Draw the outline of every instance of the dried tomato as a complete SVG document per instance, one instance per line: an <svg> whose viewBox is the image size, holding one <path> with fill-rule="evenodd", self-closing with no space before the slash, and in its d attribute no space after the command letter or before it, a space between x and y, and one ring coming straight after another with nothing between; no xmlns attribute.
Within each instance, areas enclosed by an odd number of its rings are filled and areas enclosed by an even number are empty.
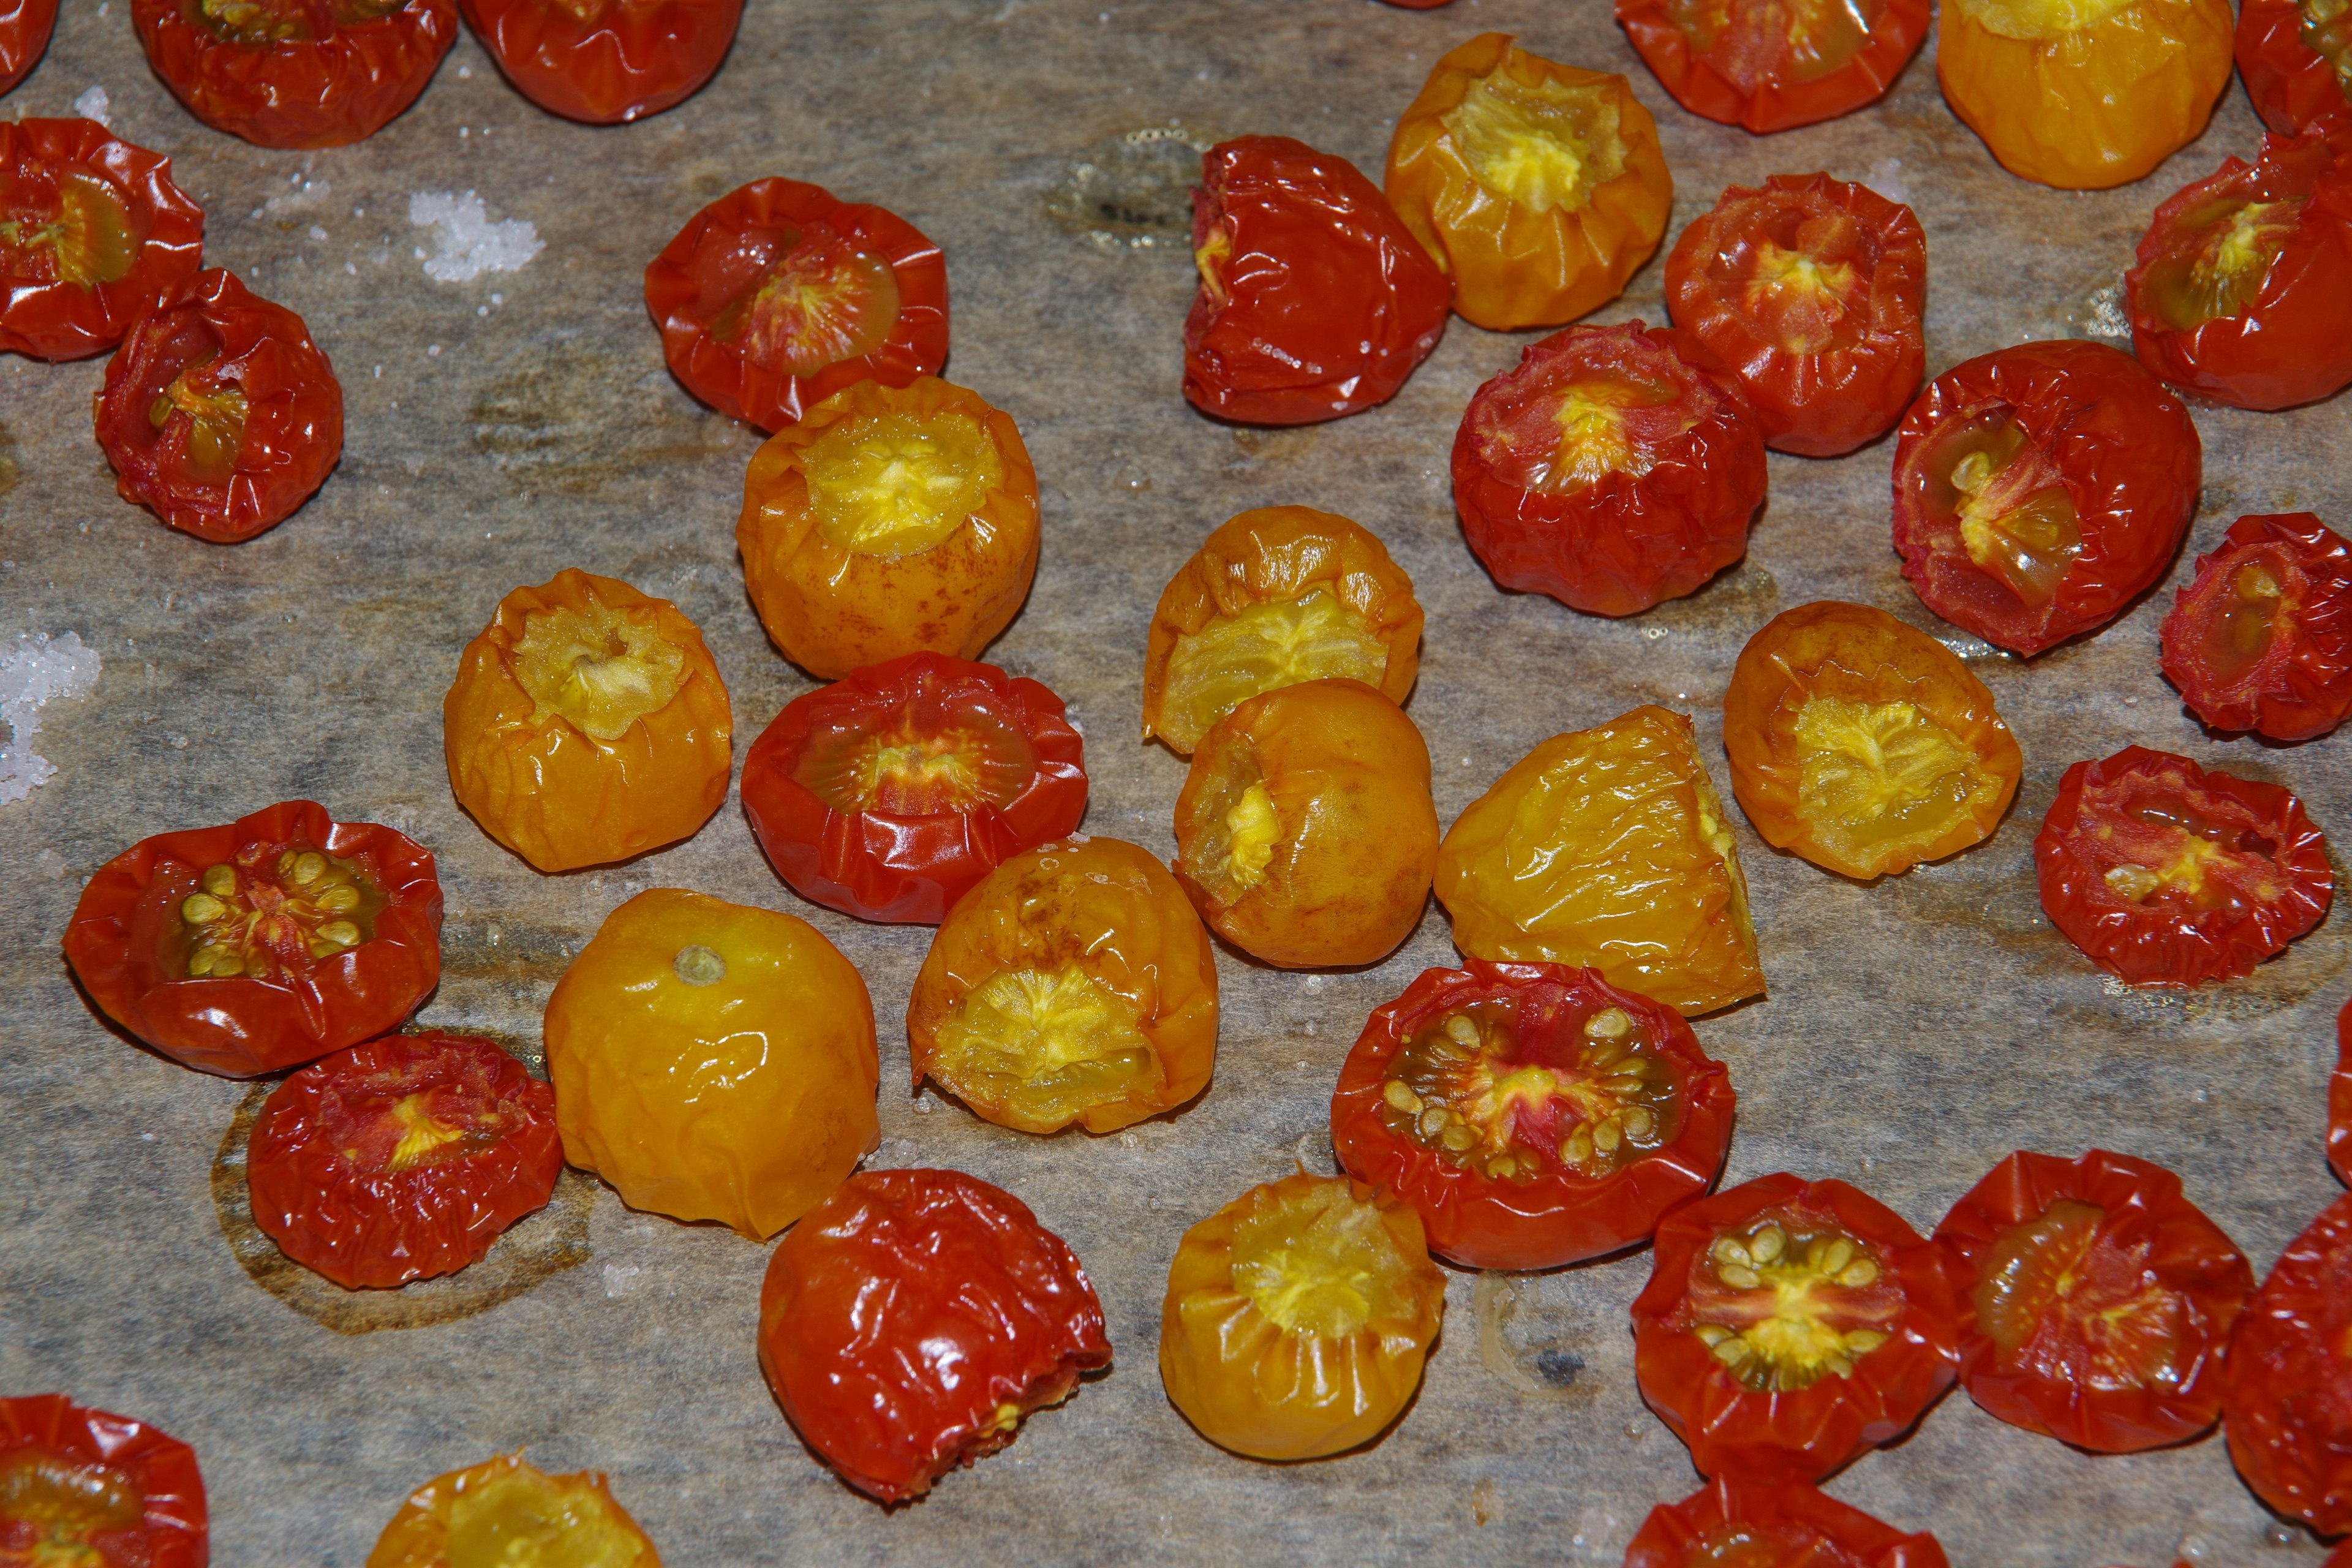
<svg viewBox="0 0 2352 1568"><path fill-rule="evenodd" d="M1432 1250L1468 1268L1545 1269L1615 1251L1648 1237L1668 1208L1706 1190L1719 1173L1731 1133L1735 1098L1726 1068L1705 1055L1680 1014L1646 997L1609 984L1597 971L1549 964L1471 962L1465 970L1425 970L1401 996L1374 1011L1343 1066L1331 1103L1332 1142L1342 1164L1359 1180L1391 1193L1421 1215Z"/></svg>
<svg viewBox="0 0 2352 1568"><path fill-rule="evenodd" d="M252 1131L247 1166L254 1219L289 1258L348 1289L387 1287L455 1272L479 1259L506 1227L548 1203L563 1162L551 1089L496 1045L482 1037L432 1031L387 1036L303 1068L272 1092Z"/></svg>
<svg viewBox="0 0 2352 1568"><path fill-rule="evenodd" d="M751 1238L763 1238L790 1225L836 1186L877 1143L878 1060L870 998L859 972L814 928L795 917L677 889L652 889L616 908L558 982L547 1004L543 1031L566 1160L607 1180L630 1205L687 1220L716 1219Z"/></svg>
<svg viewBox="0 0 2352 1568"><path fill-rule="evenodd" d="M1653 119L1622 76L1583 70L1528 53L1508 35L1487 32L1443 55L1392 133L1384 179L1387 194L1405 226L1453 281L1454 310L1476 325L1495 330L1560 325L1614 299L1661 242L1674 192Z"/></svg>
<svg viewBox="0 0 2352 1568"><path fill-rule="evenodd" d="M2279 786L2201 769L2188 758L2132 746L2099 762L2078 762L2067 770L2033 847L2042 907L2055 926L2093 962L2130 984L2185 987L2242 975L2321 921L2332 899L2332 872L2324 838L2294 795Z"/></svg>
<svg viewBox="0 0 2352 1568"><path fill-rule="evenodd" d="M1905 1533L1794 1479L1758 1485L1725 1476L1678 1503L1656 1505L1629 1544L1622 1568L1948 1568L1948 1560L1933 1534Z"/></svg>
<svg viewBox="0 0 2352 1568"><path fill-rule="evenodd" d="M1092 1133L1111 1131L1187 1101L1205 1089L1213 1066L1218 1033L1218 981L1212 942L1180 884L1150 853L1120 840L1078 836L1008 858L958 901L940 926L912 988L907 1021L914 1087L929 1076L987 1121L1045 1134L1076 1121Z"/></svg>
<svg viewBox="0 0 2352 1568"><path fill-rule="evenodd" d="M457 0L465 19L510 84L532 102L554 114L593 124L629 122L672 107L699 90L716 71L736 36L743 0Z"/></svg>
<svg viewBox="0 0 2352 1568"><path fill-rule="evenodd" d="M1707 119L1765 134L1853 113L1883 97L1924 41L1931 20L1927 0L1616 0L1616 18L1659 81L1685 109Z"/></svg>
<svg viewBox="0 0 2352 1568"><path fill-rule="evenodd" d="M1750 638L1739 656L1724 703L1724 736L1736 798L1766 842L1843 875L1870 879L1955 854L1990 837L2011 802L2022 772L2022 754L1981 681L1943 645L1872 607L1832 601L1784 612Z"/></svg>
<svg viewBox="0 0 2352 1568"><path fill-rule="evenodd" d="M1005 858L1076 831L1088 794L1081 736L1066 720L1062 700L1036 680L1009 678L996 667L920 652L863 670L788 703L747 753L741 783L742 805L777 874L805 898L865 920L937 924L958 899Z"/></svg>
<svg viewBox="0 0 2352 1568"><path fill-rule="evenodd" d="M1819 1479L1908 1429L1956 1378L1960 1300L1944 1252L1877 1201L1841 1181L1807 1182L1785 1173L1764 1177L1683 1205L1658 1225L1652 1277L1633 1305L1637 1381L1646 1403L1689 1447L1700 1473L1758 1482Z"/></svg>
<svg viewBox="0 0 2352 1568"><path fill-rule="evenodd" d="M205 1568L208 1559L208 1510L196 1457L188 1446L138 1420L75 1405L63 1394L0 1398L0 1563L76 1568L84 1563L113 1568Z"/></svg>
<svg viewBox="0 0 2352 1568"><path fill-rule="evenodd" d="M1818 457L1838 456L1879 437L1895 424L1917 390L1923 372L1927 258L1923 233L1912 210L1856 184L1814 176L1771 176L1760 189L1727 188L1713 210L1685 228L1665 264L1665 299L1676 325L1690 332L1738 380L1772 449Z"/></svg>
<svg viewBox="0 0 2352 1568"><path fill-rule="evenodd" d="M2328 1163L2339 1179L2352 1185L2352 999L2347 1001L2337 1016L2336 1032L2339 1058L2327 1089L2327 1126L2326 1142Z"/></svg>
<svg viewBox="0 0 2352 1568"><path fill-rule="evenodd" d="M132 0L132 19L153 69L192 114L212 127L265 148L315 149L347 145L370 136L409 107L426 85L460 30L455 0Z"/></svg>
<svg viewBox="0 0 2352 1568"><path fill-rule="evenodd" d="M2325 734L2352 714L2352 544L2309 513L2243 516L2231 525L2220 550L2198 558L2194 580L2180 591L2160 630L2163 669L2197 717L2220 731L2252 731L2279 741L2301 741Z"/></svg>
<svg viewBox="0 0 2352 1568"><path fill-rule="evenodd" d="M1203 155L1202 184L1194 190L1193 246L1201 284L1184 325L1183 395L1208 415L1250 424L1297 425L1339 417L1387 401L1437 344L1451 308L1453 288L1397 216L1386 196L1350 163L1287 138L1254 136L1221 143Z"/></svg>
<svg viewBox="0 0 2352 1568"><path fill-rule="evenodd" d="M799 421L807 410L856 383L871 380L897 388L939 373L949 349L949 298L945 263L937 245L882 206L841 202L818 185L771 177L741 187L698 211L646 268L644 291L671 371L693 395L721 412L772 432Z"/></svg>
<svg viewBox="0 0 2352 1568"><path fill-rule="evenodd" d="M122 141L91 120L29 120L0 124L0 350L51 361L78 359L116 346L137 318L179 290L200 267L205 215L172 179L170 160Z"/></svg>
<svg viewBox="0 0 2352 1568"><path fill-rule="evenodd" d="M1040 540L1036 475L1014 421L971 392L925 375L900 388L879 379L856 380L763 443L749 465L737 533L749 594L770 636L788 658L824 680L922 650L974 659L1018 613L1034 575Z"/></svg>
<svg viewBox="0 0 2352 1568"><path fill-rule="evenodd" d="M2289 135L2352 102L2352 10L2326 0L2242 0L2235 36L2235 59L2252 103L2263 121L2273 132Z"/></svg>
<svg viewBox="0 0 2352 1568"><path fill-rule="evenodd" d="M1707 1013L1765 990L1735 841L1685 716L1646 705L1595 729L1555 736L1521 759L1458 816L1439 851L1434 889L1452 919L1454 944L1467 958L1591 967L1610 982L1689 1014Z"/></svg>
<svg viewBox="0 0 2352 1568"><path fill-rule="evenodd" d="M804 1440L853 1487L887 1504L923 1495L941 1475L1009 1445L1027 1415L1069 1398L1081 1374L1109 1365L1112 1354L1099 1299L1075 1253L1012 1194L957 1171L902 1169L852 1175L786 1237L771 1259L761 1293L760 1363L785 1414Z"/></svg>
<svg viewBox="0 0 2352 1568"><path fill-rule="evenodd" d="M57 0L0 0L0 95L7 92L20 83L40 59L52 36L58 10Z"/></svg>
<svg viewBox="0 0 2352 1568"><path fill-rule="evenodd" d="M394 1029L438 983L442 899L431 853L388 826L335 822L317 803L289 800L221 826L169 833L144 839L100 868L85 888L65 937L65 954L91 1000L136 1037L184 1065L234 1078L281 1071Z"/></svg>
<svg viewBox="0 0 2352 1568"><path fill-rule="evenodd" d="M2352 1194L2328 1206L2286 1247L2237 1321L2224 1363L2222 1408L2229 1451L2240 1475L2266 1505L2330 1538L2352 1531Z"/></svg>
<svg viewBox="0 0 2352 1568"><path fill-rule="evenodd" d="M379 1537L362 1568L472 1568L476 1564L577 1564L597 1568L659 1568L659 1558L650 1540L612 1496L606 1477L595 1471L550 1477L524 1460L520 1450L432 1479L410 1495Z"/></svg>
<svg viewBox="0 0 2352 1568"><path fill-rule="evenodd" d="M1342 1178L1314 1177L1303 1172L1252 1189L1185 1231L1172 1260L1161 1312L1159 1366L1168 1398L1205 1438L1234 1452L1262 1459L1296 1460L1338 1454L1370 1441L1394 1421L1414 1395L1444 1310L1444 1278L1429 1258L1419 1217L1387 1194Z"/></svg>
<svg viewBox="0 0 2352 1568"><path fill-rule="evenodd" d="M691 837L725 801L731 767L731 705L721 677L697 627L668 601L646 596L625 583L567 568L542 586L518 588L502 598L493 621L467 646L444 704L445 757L454 796L489 836L544 872L617 861Z"/></svg>
<svg viewBox="0 0 2352 1568"><path fill-rule="evenodd" d="M2031 342L1968 360L1931 383L1903 420L1894 466L1894 542L1916 592L1937 616L2000 647L2028 657L2109 621L2165 574L2189 527L2201 481L2201 447L2186 408L2136 361L2111 347L2079 341Z"/></svg>
<svg viewBox="0 0 2352 1568"><path fill-rule="evenodd" d="M2184 1197L2178 1175L2143 1160L2095 1149L2074 1162L2021 1151L2008 1157L1956 1204L1934 1235L1959 1263L1965 1291L1961 1320L1961 1382L1978 1405L2002 1421L2096 1452L2125 1453L2183 1442L2210 1427L2221 1415L2222 1354L2230 1331L2255 1286L2251 1267L2222 1231Z"/></svg>

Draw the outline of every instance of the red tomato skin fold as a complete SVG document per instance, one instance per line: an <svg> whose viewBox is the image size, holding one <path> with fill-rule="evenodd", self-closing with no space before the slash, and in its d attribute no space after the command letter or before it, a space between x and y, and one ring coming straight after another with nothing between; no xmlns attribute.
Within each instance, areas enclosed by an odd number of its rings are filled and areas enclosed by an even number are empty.
<svg viewBox="0 0 2352 1568"><path fill-rule="evenodd" d="M113 1470L137 1490L141 1517L136 1527L101 1531L95 1539L74 1543L92 1550L90 1562L151 1568L208 1568L209 1508L194 1449L140 1420L76 1405L61 1394L0 1398L0 1467L26 1450L74 1468ZM7 1515L0 1511L0 1552L8 1562L46 1563L42 1534L17 1539ZM83 1561L69 1554L59 1562Z"/></svg>
<svg viewBox="0 0 2352 1568"><path fill-rule="evenodd" d="M2311 513L2242 516L2230 529L2221 550L2198 558L2194 579L2176 595L2175 607L2161 626L2162 668L2198 719L2220 731L2253 731L2276 741L2297 742L2326 734L2352 714L2352 544ZM2204 643L2233 596L2239 572L2252 563L2281 588L2266 649L2232 678L2213 671Z"/></svg>
<svg viewBox="0 0 2352 1568"><path fill-rule="evenodd" d="M462 15L512 87L541 109L573 121L600 124L629 122L673 107L699 90L718 69L737 34L743 0L664 0L657 5L608 4L584 16L559 0L457 0Z"/></svg>
<svg viewBox="0 0 2352 1568"><path fill-rule="evenodd" d="M2235 36L2234 57L2252 106L2270 131L2291 135L2332 111L2341 111L2352 101L2328 59L2303 39L2301 8L2296 0L2242 0Z"/></svg>
<svg viewBox="0 0 2352 1568"><path fill-rule="evenodd" d="M0 0L0 95L8 92L23 80L41 58L51 37L58 11L57 0Z"/></svg>
<svg viewBox="0 0 2352 1568"><path fill-rule="evenodd" d="M58 176L80 174L112 188L141 231L137 259L121 279L87 287L62 280L54 267L25 268L12 257L0 280L0 350L53 362L79 359L115 347L135 321L193 278L200 268L205 214L172 180L170 160L121 140L93 121L30 119L0 124L0 221L39 221L56 211Z"/></svg>
<svg viewBox="0 0 2352 1568"><path fill-rule="evenodd" d="M2255 1293L2233 1331L2224 1368L2223 1416L2229 1451L2239 1474L2264 1504L2330 1538L2352 1531L2352 1194L2326 1207L2287 1247Z"/></svg>
<svg viewBox="0 0 2352 1568"><path fill-rule="evenodd" d="M1906 1534L1801 1481L1786 1480L1762 1485L1720 1477L1680 1502L1654 1506L1628 1546L1622 1568L1713 1568L1723 1562L1721 1548L1734 1538L1773 1551L1773 1556L1739 1556L1742 1568L1950 1568L1937 1538L1927 1533Z"/></svg>
<svg viewBox="0 0 2352 1568"><path fill-rule="evenodd" d="M189 0L132 0L132 19L152 68L188 110L205 124L259 146L282 149L322 149L351 144L369 137L409 107L425 87L460 30L455 0L405 0L397 11L375 20L338 26L328 21L322 36L257 46L224 39L189 15L198 7ZM330 8L315 4L304 8L316 26Z"/></svg>
<svg viewBox="0 0 2352 1568"><path fill-rule="evenodd" d="M1346 161L1288 138L1253 136L1221 143L1203 155L1202 184L1194 190L1193 247L1204 275L1183 328L1185 397L1207 415L1245 424L1287 426L1331 420L1390 399L1441 339L1452 307L1452 284L1404 226L1381 188Z"/></svg>
<svg viewBox="0 0 2352 1568"><path fill-rule="evenodd" d="M1760 80L1751 89L1741 86L1707 54L1695 53L1687 37L1673 23L1665 0L1616 0L1615 17L1657 80L1686 110L1704 118L1763 134L1815 123L1853 112L1882 98L1923 43L1931 21L1928 0L1889 0L1861 48L1845 64L1812 80Z"/></svg>
<svg viewBox="0 0 2352 1568"><path fill-rule="evenodd" d="M1066 721L1062 700L1039 681L1010 678L994 667L924 651L856 671L849 678L795 699L763 731L746 757L740 787L744 806L762 847L782 879L804 898L864 920L938 925L956 900L1006 858L1074 833L1084 816L1087 789L1081 737ZM876 722L919 703L942 705L978 702L1012 721L1034 753L1036 767L1025 789L1001 807L982 803L965 812L904 816L877 807L853 813L830 805L794 776L815 732L832 726Z"/></svg>
<svg viewBox="0 0 2352 1568"><path fill-rule="evenodd" d="M2326 1142L2328 1163L2339 1180L2352 1185L2352 1000L2348 1000L2338 1015L2336 1028L2339 1059L2327 1088L2328 1120Z"/></svg>

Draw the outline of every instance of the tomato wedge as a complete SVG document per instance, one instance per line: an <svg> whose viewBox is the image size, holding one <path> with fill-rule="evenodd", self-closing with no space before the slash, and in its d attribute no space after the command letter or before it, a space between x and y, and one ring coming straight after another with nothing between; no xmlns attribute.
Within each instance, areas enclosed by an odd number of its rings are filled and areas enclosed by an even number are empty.
<svg viewBox="0 0 2352 1568"><path fill-rule="evenodd" d="M737 33L743 0L458 0L460 12L510 84L528 100L554 114L590 123L626 123L672 107L699 90L718 69Z"/></svg>
<svg viewBox="0 0 2352 1568"><path fill-rule="evenodd" d="M1682 1501L1654 1507L1628 1546L1622 1568L1948 1568L1948 1561L1934 1535L1906 1534L1800 1481L1789 1479L1760 1485L1720 1477Z"/></svg>
<svg viewBox="0 0 2352 1568"><path fill-rule="evenodd" d="M320 149L364 140L408 108L424 89L460 30L454 0L131 0L131 17L153 70L190 112L212 128L268 148Z"/></svg>
<svg viewBox="0 0 2352 1568"><path fill-rule="evenodd" d="M2352 11L2325 0L2242 0L2234 44L2236 63L2253 107L2270 130L2290 135L2326 115L2343 111L2352 101Z"/></svg>
<svg viewBox="0 0 2352 1568"><path fill-rule="evenodd" d="M57 0L0 0L0 95L16 87L40 60L51 38L58 12Z"/></svg>
<svg viewBox="0 0 2352 1568"><path fill-rule="evenodd" d="M208 1510L198 1463L190 1447L138 1420L77 1406L62 1394L0 1398L0 1563L34 1568L205 1568L208 1553Z"/></svg>
<svg viewBox="0 0 2352 1568"><path fill-rule="evenodd" d="M1705 118L1763 134L1847 115L1882 98L1922 44L1931 21L1927 0L1616 0L1615 16L1660 83L1687 110Z"/></svg>
<svg viewBox="0 0 2352 1568"><path fill-rule="evenodd" d="M2330 1538L2352 1531L2352 1194L2326 1207L2287 1247L2257 1290L2231 1335L2224 1372L2223 1413L2229 1452L2241 1476L2264 1504Z"/></svg>
<svg viewBox="0 0 2352 1568"><path fill-rule="evenodd" d="M2163 669L2198 718L2219 731L2253 731L2276 741L2303 741L2325 734L2352 714L2352 544L2310 513L2243 516L2231 525L2220 550L2197 559L2194 580L2180 591L2160 630Z"/></svg>
<svg viewBox="0 0 2352 1568"><path fill-rule="evenodd" d="M200 268L205 214L172 180L170 160L123 141L86 118L0 122L0 349L55 362L79 358L116 346L135 320L184 286Z"/></svg>

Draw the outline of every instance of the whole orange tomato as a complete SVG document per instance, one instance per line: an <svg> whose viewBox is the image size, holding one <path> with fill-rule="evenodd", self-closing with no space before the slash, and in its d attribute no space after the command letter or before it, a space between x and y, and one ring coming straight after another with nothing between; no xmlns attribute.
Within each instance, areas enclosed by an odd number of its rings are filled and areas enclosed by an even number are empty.
<svg viewBox="0 0 2352 1568"><path fill-rule="evenodd" d="M527 1563L552 1568L661 1568L656 1547L611 1494L607 1479L598 1471L551 1477L526 1462L520 1451L436 1477L410 1495L385 1528L365 1561L364 1568L453 1568Z"/></svg>

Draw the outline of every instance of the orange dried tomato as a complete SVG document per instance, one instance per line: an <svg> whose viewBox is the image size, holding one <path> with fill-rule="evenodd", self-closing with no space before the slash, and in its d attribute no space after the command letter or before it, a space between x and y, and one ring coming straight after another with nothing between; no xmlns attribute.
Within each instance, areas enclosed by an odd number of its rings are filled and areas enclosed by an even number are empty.
<svg viewBox="0 0 2352 1568"><path fill-rule="evenodd" d="M2265 1505L2329 1538L2352 1532L2352 1194L2324 1209L2286 1247L2236 1322L2224 1363L2223 1417L2229 1452L2241 1477Z"/></svg>
<svg viewBox="0 0 2352 1568"><path fill-rule="evenodd" d="M14 89L40 60L51 37L58 11L57 0L0 0L0 95Z"/></svg>
<svg viewBox="0 0 2352 1568"><path fill-rule="evenodd" d="M1843 116L1874 101L1886 92L1924 40L1930 22L1928 0L1616 0L1615 16L1646 64L1683 107L1700 116L1762 134Z"/></svg>
<svg viewBox="0 0 2352 1568"><path fill-rule="evenodd" d="M524 97L548 111L588 123L628 123L674 106L699 89L716 71L736 36L743 0L459 0L460 12L506 78Z"/></svg>
<svg viewBox="0 0 2352 1568"><path fill-rule="evenodd" d="M2253 731L2280 742L2307 740L2326 733L2352 714L2352 543L2307 513L2242 516L2231 525L2220 550L2198 558L2193 581L2180 590L2160 629L2163 669L2197 718L2221 731Z"/></svg>
<svg viewBox="0 0 2352 1568"><path fill-rule="evenodd" d="M93 121L28 119L0 124L0 350L57 362L79 358L116 346L135 320L179 290L200 268L205 215L172 179L170 160L115 137ZM5 91L5 64L0 64L0 91ZM5 12L0 12L0 36L5 36Z"/></svg>
<svg viewBox="0 0 2352 1568"><path fill-rule="evenodd" d="M1454 280L1455 311L1476 325L1495 330L1560 325L1616 298L1663 237L1674 188L1651 114L1635 99L1625 78L1562 65L1527 52L1508 34L1482 34L1442 57L1392 133L1384 179L1387 195L1409 229Z"/></svg>
<svg viewBox="0 0 2352 1568"><path fill-rule="evenodd" d="M595 1471L550 1477L524 1460L520 1450L434 1478L408 1496L373 1547L362 1568L472 1568L476 1564L524 1563L602 1568L661 1568L656 1547L611 1494L606 1476Z"/></svg>
<svg viewBox="0 0 2352 1568"><path fill-rule="evenodd" d="M211 127L268 148L317 149L345 145L366 138L404 111L421 94L460 30L454 0L132 0L131 16L152 68L190 112Z"/></svg>
<svg viewBox="0 0 2352 1568"><path fill-rule="evenodd" d="M444 705L446 760L455 798L492 837L544 872L617 861L692 836L725 799L731 765L731 706L723 682L697 627L667 601L646 596L625 583L567 568L539 588L519 588L504 597L491 624L467 646Z"/></svg>
<svg viewBox="0 0 2352 1568"><path fill-rule="evenodd" d="M1676 1503L1654 1506L1628 1546L1622 1568L1948 1568L1948 1558L1930 1533L1906 1534L1801 1481L1788 1479L1758 1485L1725 1477Z"/></svg>
<svg viewBox="0 0 2352 1568"><path fill-rule="evenodd" d="M2252 103L2263 121L2273 132L2289 135L2352 103L2352 9L2328 0L2242 0L2235 36L2235 59Z"/></svg>
<svg viewBox="0 0 2352 1568"><path fill-rule="evenodd" d="M205 1488L193 1449L142 1421L76 1405L62 1394L0 1398L0 1563L33 1568L205 1568L208 1559L209 1520Z"/></svg>

